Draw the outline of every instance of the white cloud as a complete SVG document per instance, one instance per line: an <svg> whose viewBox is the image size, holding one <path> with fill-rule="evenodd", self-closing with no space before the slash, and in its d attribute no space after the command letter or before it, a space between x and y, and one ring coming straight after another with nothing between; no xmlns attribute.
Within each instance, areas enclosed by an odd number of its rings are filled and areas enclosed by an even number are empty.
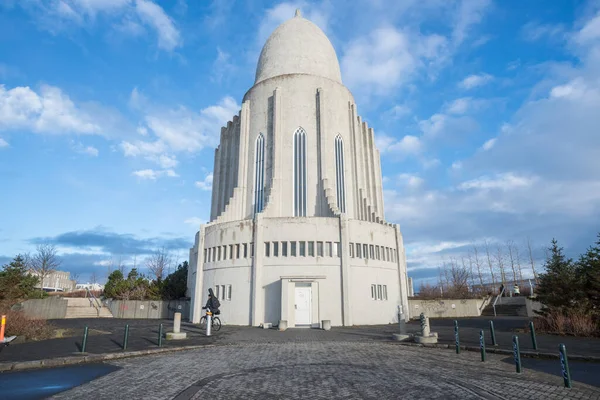
<svg viewBox="0 0 600 400"><path fill-rule="evenodd" d="M410 135L405 135L399 140L394 137L387 136L384 134L378 134L375 138L376 146L380 151L382 153L387 153L402 158L408 156L420 154L423 146L421 141L418 137Z"/></svg>
<svg viewBox="0 0 600 400"><path fill-rule="evenodd" d="M461 170L463 167L463 163L460 161L456 161L451 164L451 169L457 171L457 170Z"/></svg>
<svg viewBox="0 0 600 400"><path fill-rule="evenodd" d="M182 45L181 35L173 20L164 10L161 6L150 0L38 0L34 2L19 2L25 11L29 12L38 20L39 26L55 34L61 31L68 30L74 27L81 28L87 28L92 25L100 14L116 21L112 25L116 32L132 36L139 36L145 33L147 27L156 32L159 48L170 52Z"/></svg>
<svg viewBox="0 0 600 400"><path fill-rule="evenodd" d="M386 26L375 29L367 36L356 39L350 42L344 51L341 61L344 79L347 84L359 91L363 90L372 91L378 94L386 94L393 91L411 79L419 68L442 57L446 50L447 39L439 35L423 35L419 33L398 30L391 26Z"/></svg>
<svg viewBox="0 0 600 400"><path fill-rule="evenodd" d="M170 51L181 45L181 39L180 34L173 21L160 6L151 1L145 0L136 0L136 10L141 20L154 28L157 32L159 40L158 41L158 47L165 50Z"/></svg>
<svg viewBox="0 0 600 400"><path fill-rule="evenodd" d="M404 173L399 175L398 174L398 179L399 183L409 188L410 189L417 189L421 187L424 183L424 179L418 176L413 174Z"/></svg>
<svg viewBox="0 0 600 400"><path fill-rule="evenodd" d="M173 168L179 164L174 154L182 152L195 152L204 148L218 145L220 136L220 128L237 115L241 107L232 97L225 97L216 105L206 107L197 113L182 106L170 109L154 105L135 88L131 95L130 103L141 112L144 125L138 126L137 132L144 136L145 140L126 140L121 142L120 147L126 157L142 157L161 166L166 169Z"/></svg>
<svg viewBox="0 0 600 400"><path fill-rule="evenodd" d="M7 147L9 146L9 143L7 141L2 138L0 138L0 148Z"/></svg>
<svg viewBox="0 0 600 400"><path fill-rule="evenodd" d="M464 89L472 89L476 87L482 86L492 81L494 76L484 73L476 75L471 75L463 79L459 84L460 87Z"/></svg>
<svg viewBox="0 0 600 400"><path fill-rule="evenodd" d="M471 103L471 98L466 97L464 98L460 98L455 100L448 106L447 111L448 112L452 114L464 114L469 110Z"/></svg>
<svg viewBox="0 0 600 400"><path fill-rule="evenodd" d="M213 174L211 173L207 175L203 181L196 181L195 183L196 187L206 191L211 191L212 189L213 178Z"/></svg>
<svg viewBox="0 0 600 400"><path fill-rule="evenodd" d="M490 139L483 144L482 149L485 151L492 149L495 144L497 140L497 138L493 138L491 139Z"/></svg>
<svg viewBox="0 0 600 400"><path fill-rule="evenodd" d="M532 42L539 40L542 38L549 38L551 39L564 36L565 34L565 30L564 26L557 24L542 24L536 21L530 21L523 26L521 33L525 40Z"/></svg>
<svg viewBox="0 0 600 400"><path fill-rule="evenodd" d="M201 225L204 221L200 218L198 217L192 217L187 219L183 222L186 224L197 226Z"/></svg>
<svg viewBox="0 0 600 400"><path fill-rule="evenodd" d="M458 11L455 18L455 22L452 34L454 44L459 45L466 39L473 26L481 22L492 4L491 0L467 0L461 2L459 6Z"/></svg>
<svg viewBox="0 0 600 400"><path fill-rule="evenodd" d="M400 119L410 114L411 112L411 108L405 105L397 104L383 114L386 116L393 119Z"/></svg>
<svg viewBox="0 0 600 400"><path fill-rule="evenodd" d="M72 149L76 152L81 154L88 155L93 157L97 157L99 154L99 150L96 148L92 146L86 146L79 142L78 143L72 142L71 145Z"/></svg>
<svg viewBox="0 0 600 400"><path fill-rule="evenodd" d="M520 176L511 172L499 174L493 177L484 176L479 178L461 183L458 187L461 190L477 189L480 190L492 190L496 189L504 191L531 186L537 179L537 177Z"/></svg>
<svg viewBox="0 0 600 400"><path fill-rule="evenodd" d="M595 16L589 19L585 24L580 31L576 32L575 39L578 44L583 45L591 43L600 39L600 11Z"/></svg>
<svg viewBox="0 0 600 400"><path fill-rule="evenodd" d="M46 85L42 85L38 94L29 87L17 87L7 90L4 85L0 85L0 129L27 129L39 133L66 134L103 134L102 123L89 113L77 105L57 87Z"/></svg>
<svg viewBox="0 0 600 400"><path fill-rule="evenodd" d="M179 175L174 171L170 169L166 170L161 170L146 169L142 170L134 171L133 174L141 179L148 180L155 180L163 176L172 177L178 177Z"/></svg>

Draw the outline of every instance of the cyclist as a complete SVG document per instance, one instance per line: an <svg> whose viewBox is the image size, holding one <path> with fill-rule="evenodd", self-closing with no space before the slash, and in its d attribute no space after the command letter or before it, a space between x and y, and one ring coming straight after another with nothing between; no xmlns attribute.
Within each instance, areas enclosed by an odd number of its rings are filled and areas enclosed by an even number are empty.
<svg viewBox="0 0 600 400"><path fill-rule="evenodd" d="M213 315L219 315L220 313L219 306L220 308L220 303L218 299L214 295L212 288L209 288L208 291L209 292L208 296L208 300L204 308L202 309L206 309L209 311L213 313Z"/></svg>

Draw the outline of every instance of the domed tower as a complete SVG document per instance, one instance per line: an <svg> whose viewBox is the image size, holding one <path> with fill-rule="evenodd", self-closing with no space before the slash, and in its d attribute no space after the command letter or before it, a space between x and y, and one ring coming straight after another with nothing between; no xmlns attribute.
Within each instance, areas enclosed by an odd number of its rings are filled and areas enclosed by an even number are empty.
<svg viewBox="0 0 600 400"><path fill-rule="evenodd" d="M407 280L404 247L398 226L384 221L382 181L379 151L375 148L374 132L357 114L354 98L342 82L339 63L334 49L324 32L297 12L296 16L279 26L266 41L259 58L254 84L244 96L241 111L221 129L220 144L215 152L210 223L201 226L190 254L188 290L192 299L189 319L198 323L210 287L221 301L222 321L229 324L258 326L263 323L277 324L285 320L288 326L318 326L322 320L330 320L332 325L377 324L397 321L400 309L408 319Z"/></svg>

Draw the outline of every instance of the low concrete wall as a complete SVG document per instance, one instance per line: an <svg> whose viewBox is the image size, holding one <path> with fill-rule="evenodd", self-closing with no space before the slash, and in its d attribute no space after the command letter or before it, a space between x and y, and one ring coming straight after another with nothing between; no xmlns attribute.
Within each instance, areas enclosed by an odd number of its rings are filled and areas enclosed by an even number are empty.
<svg viewBox="0 0 600 400"><path fill-rule="evenodd" d="M541 311L542 307L542 303L539 302L528 298L526 300L526 304L527 316L530 317L535 317L539 315L534 312L537 311Z"/></svg>
<svg viewBox="0 0 600 400"><path fill-rule="evenodd" d="M158 301L118 300L107 300L106 302L112 313L114 318L133 319L172 319L175 312L181 312L184 319L189 315L189 300L178 301L174 300L170 301Z"/></svg>
<svg viewBox="0 0 600 400"><path fill-rule="evenodd" d="M13 310L22 310L29 318L48 319L64 319L67 311L67 300L63 298L49 297L51 298L39 299L33 299L27 300L14 306L13 305Z"/></svg>
<svg viewBox="0 0 600 400"><path fill-rule="evenodd" d="M471 317L480 316L482 311L492 298L488 297L484 299L443 299L431 300L409 299L409 317L412 319L417 319L421 313L425 313L429 318L450 318Z"/></svg>

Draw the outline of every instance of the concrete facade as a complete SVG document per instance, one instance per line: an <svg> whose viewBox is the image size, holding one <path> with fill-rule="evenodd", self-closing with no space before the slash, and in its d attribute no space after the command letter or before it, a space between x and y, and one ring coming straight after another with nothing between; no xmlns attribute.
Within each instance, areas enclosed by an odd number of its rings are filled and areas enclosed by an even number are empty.
<svg viewBox="0 0 600 400"><path fill-rule="evenodd" d="M417 298L409 299L410 319L418 319L421 313L425 313L429 318L451 318L474 317L481 316L484 308L495 298L491 296L481 299L448 299L422 300Z"/></svg>
<svg viewBox="0 0 600 400"><path fill-rule="evenodd" d="M290 328L298 325L319 326L321 320L330 320L332 326L397 322L400 306L408 319L408 287L403 239L398 225L387 223L384 219L382 177L379 152L375 146L374 132L358 115L353 96L342 83L338 61L332 45L321 30L298 14L279 26L267 41L260 55L254 85L244 96L241 110L221 131L220 145L215 151L211 214L210 222L201 226L190 254L188 289L191 300L189 319L199 323L208 288L213 288L221 303L221 319L224 324L248 325L277 324L284 319ZM309 301L299 309L299 299L306 295Z"/></svg>

